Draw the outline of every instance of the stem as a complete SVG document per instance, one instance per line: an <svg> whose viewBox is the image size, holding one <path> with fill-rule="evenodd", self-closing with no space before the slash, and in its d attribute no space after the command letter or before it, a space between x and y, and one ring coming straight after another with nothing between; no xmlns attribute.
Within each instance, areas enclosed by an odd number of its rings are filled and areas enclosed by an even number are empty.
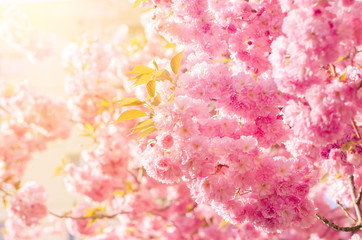
<svg viewBox="0 0 362 240"><path fill-rule="evenodd" d="M348 177L350 190L353 203L358 220L357 224L360 225L361 225L362 221L361 211L359 205L357 205L357 201L355 200L359 200L356 197L354 181L354 177L353 175L349 175Z"/></svg>
<svg viewBox="0 0 362 240"><path fill-rule="evenodd" d="M355 132L358 139L359 140L361 140L362 140L361 134L359 130L359 128L356 123L354 119L352 117L351 122ZM359 143L362 148L362 142L360 141L359 142ZM362 87L362 84L361 85Z"/></svg>
<svg viewBox="0 0 362 240"><path fill-rule="evenodd" d="M346 208L344 208L344 206L337 200L336 202L342 209L347 217L348 217L356 223L357 223L357 220L351 216Z"/></svg>

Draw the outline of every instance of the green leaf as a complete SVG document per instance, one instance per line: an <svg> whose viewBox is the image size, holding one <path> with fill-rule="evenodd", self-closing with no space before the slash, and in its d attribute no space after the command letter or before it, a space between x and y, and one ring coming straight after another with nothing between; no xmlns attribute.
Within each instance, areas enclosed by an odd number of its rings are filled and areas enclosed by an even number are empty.
<svg viewBox="0 0 362 240"><path fill-rule="evenodd" d="M144 112L140 110L127 110L129 111L124 111L114 123L123 122L121 121L126 121L142 117L146 116L148 115Z"/></svg>
<svg viewBox="0 0 362 240"><path fill-rule="evenodd" d="M149 74L155 72L155 69L148 67L144 65L138 65L130 72L126 72L129 74Z"/></svg>
<svg viewBox="0 0 362 240"><path fill-rule="evenodd" d="M140 100L139 99L134 97L129 97L131 98L127 98L121 99L119 102L118 100L119 104L120 107L125 106L137 106L145 104Z"/></svg>
<svg viewBox="0 0 362 240"><path fill-rule="evenodd" d="M182 52L181 52L177 54L172 58L170 63L172 71L176 74L177 74L180 66L181 62L184 52L183 50Z"/></svg>
<svg viewBox="0 0 362 240"><path fill-rule="evenodd" d="M155 95L156 85L156 81L154 80L152 80L148 82L147 85L147 90L150 97L154 97Z"/></svg>
<svg viewBox="0 0 362 240"><path fill-rule="evenodd" d="M158 71L154 74L153 79L157 81L167 80L172 81L172 78L170 73L165 69L162 69Z"/></svg>

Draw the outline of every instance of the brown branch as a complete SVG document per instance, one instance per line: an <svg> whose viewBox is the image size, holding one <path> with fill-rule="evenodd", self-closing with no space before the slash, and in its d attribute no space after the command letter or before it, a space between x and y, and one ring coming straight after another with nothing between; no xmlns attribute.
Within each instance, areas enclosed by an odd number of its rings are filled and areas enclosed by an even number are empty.
<svg viewBox="0 0 362 240"><path fill-rule="evenodd" d="M354 219L347 211L339 201L337 201L337 203L343 210L347 216L355 221L355 225L350 227L346 227L340 226L327 219L323 217L317 213L316 216L325 224L331 228L332 228L338 231L353 232L360 230L362 227L362 217L360 206L361 197L362 193L362 186L360 187L359 192L357 198L356 196L356 192L354 180L354 176L349 174L348 178L348 182L351 196L355 210L357 218L357 220Z"/></svg>
<svg viewBox="0 0 362 240"><path fill-rule="evenodd" d="M357 224L357 220L351 216L346 208L344 208L344 206L337 200L336 202L341 208L347 217L348 217L356 223L354 224Z"/></svg>
<svg viewBox="0 0 362 240"><path fill-rule="evenodd" d="M53 216L64 219L64 218L69 219L77 220L88 219L101 219L105 218L110 219L116 217L117 215L124 214L129 214L132 212L121 212L110 215L103 214L99 214L90 216L80 216L78 217L66 215L60 215L50 211L48 213Z"/></svg>
<svg viewBox="0 0 362 240"><path fill-rule="evenodd" d="M362 227L361 224L356 225L351 227L343 227L338 225L327 219L323 217L317 213L316 215L323 223L332 228L338 231L352 232L355 231L359 230Z"/></svg>
<svg viewBox="0 0 362 240"><path fill-rule="evenodd" d="M354 119L352 117L351 122L355 132L358 139L361 139L361 135L359 131L359 129Z"/></svg>
<svg viewBox="0 0 362 240"><path fill-rule="evenodd" d="M354 181L354 177L353 175L349 175L348 177L351 196L355 210L358 220L357 224L360 225L362 223L362 219L361 212L359 205L356 204L356 197Z"/></svg>
<svg viewBox="0 0 362 240"><path fill-rule="evenodd" d="M358 141L361 147L362 147L362 143L361 141L362 139L361 134L359 130L359 128L356 123L354 119L352 117L351 121L353 128L359 141ZM362 84L361 85L362 87Z"/></svg>
<svg viewBox="0 0 362 240"><path fill-rule="evenodd" d="M356 206L360 206L360 204L362 196L362 186L360 186L358 195L355 201L355 203L358 205Z"/></svg>

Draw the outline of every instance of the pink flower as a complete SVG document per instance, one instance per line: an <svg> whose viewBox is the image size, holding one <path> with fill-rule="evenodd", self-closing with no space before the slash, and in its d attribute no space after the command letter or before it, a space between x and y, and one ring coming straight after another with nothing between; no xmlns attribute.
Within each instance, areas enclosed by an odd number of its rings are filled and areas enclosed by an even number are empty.
<svg viewBox="0 0 362 240"><path fill-rule="evenodd" d="M47 197L44 187L43 187L38 184L34 182L27 182L17 193L13 198L10 203L9 212L10 218L14 218L18 219L23 223L28 226L39 224L39 221L47 215L47 208L45 204Z"/></svg>

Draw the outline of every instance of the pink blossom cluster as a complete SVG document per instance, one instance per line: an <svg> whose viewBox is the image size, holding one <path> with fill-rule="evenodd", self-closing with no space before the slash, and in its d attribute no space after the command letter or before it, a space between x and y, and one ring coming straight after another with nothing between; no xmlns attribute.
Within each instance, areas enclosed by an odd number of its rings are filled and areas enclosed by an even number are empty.
<svg viewBox="0 0 362 240"><path fill-rule="evenodd" d="M238 1L147 1L144 6L154 5L148 16L149 25L168 39L186 49L179 73L176 77L178 87L173 101L155 107L154 119L157 132L140 144L143 150L142 163L150 176L164 183L185 182L197 203L206 203L225 219L233 223L241 223L247 220L255 224L257 228L272 232L284 230L292 226L307 227L313 223L315 207L309 196L322 173L318 169L323 166L331 175L328 181L339 182L333 177L340 172L345 177L351 174L358 176L361 157L361 149L351 120L358 119L361 113L361 92L362 72L360 66L361 24L360 1L337 1L320 3L316 1L267 1L242 3ZM348 196L348 184L339 184L344 196ZM276 148L283 149L271 157L270 150ZM165 84L158 84L159 91L168 94L163 88ZM278 191L285 186L287 195ZM267 36L260 34L267 31L271 34ZM246 144L247 150L242 148Z"/></svg>
<svg viewBox="0 0 362 240"><path fill-rule="evenodd" d="M161 96L162 104L154 106L152 116L157 131L140 142L140 152L126 158L129 163L138 158L149 176L172 187L181 185L195 202L197 208L204 208L233 224L241 224L243 231L228 226L229 238L247 238L248 234L257 238L292 238L300 234L307 238L323 239L329 235L326 227L315 219L316 210L332 218L340 216L329 214L329 206L317 194L329 189L317 186L318 179L327 171L331 174L325 186L332 186L340 180L333 178L337 174L356 174L360 163L360 150L350 119L359 119L361 94L359 90L361 84L358 30L360 18L358 14L359 2L337 2L318 4L311 2L263 1L259 2L220 1L144 1L143 5L153 7L143 18L149 36L155 36L149 29L153 28L169 41L186 50L178 74L172 74L172 82L177 85L175 92L168 81L157 82L156 90ZM139 229L148 229L144 224L151 219L144 216L144 212L154 212L159 206L154 201L157 196L126 173L106 174L109 178L104 178L103 162L106 149L99 146L94 150L83 153L84 165L81 170L73 165L69 165L67 180L73 187L73 191L81 193L98 202L112 198L112 210L120 213L119 218L124 222L137 223L144 228L132 227L131 234L123 235L125 226L108 227L105 239L119 236L139 238L145 233ZM129 63L121 60L129 51L117 51L113 48L116 77L123 79L125 75L119 73L132 69ZM115 179L123 175L123 180L139 187L121 196L111 194L117 189L127 192L127 186L117 186ZM153 50L144 47L145 60L141 63L139 51L133 54L132 62L151 65L151 58L146 53ZM103 111L100 118L94 107L88 121L79 117L84 122L96 123L107 114ZM170 69L166 65L169 55L154 54L160 67ZM130 90L129 85L120 83L121 91L129 91L116 95L127 97ZM354 22L355 30L341 32L349 22ZM141 99L146 99L145 93L136 87L135 94ZM105 67L92 76L99 78L99 73L110 72L110 68ZM153 234L172 237L156 231L157 227L152 224ZM347 189L345 183L339 185L345 197ZM334 9L338 7L349 14L349 18ZM81 74L72 76L81 80L86 71L82 69ZM155 189L165 187L145 178L153 184ZM116 135L107 144L122 140ZM349 197L340 199L350 204ZM99 55L92 64L99 64ZM354 144L355 148L347 148L347 144ZM210 229L216 236L220 231ZM122 142L117 149L125 149ZM133 172L141 167L127 169ZM176 233L175 239L184 239ZM118 166L131 166L120 162ZM120 113L107 109L114 115ZM127 126L118 124L117 129ZM172 219L171 214L163 219ZM205 230L199 227L198 234ZM99 144L103 140L97 136ZM339 236L346 239L350 235ZM132 213L124 214L129 209ZM134 212L136 204L138 212Z"/></svg>
<svg viewBox="0 0 362 240"><path fill-rule="evenodd" d="M153 174L151 170L146 173L142 166L145 160L136 147L136 143L127 136L131 125L127 122L114 124L110 124L120 113L113 101L109 101L109 105L103 106L102 111L95 111L97 99L96 92L105 86L118 95L112 99L122 98L129 95L127 83L123 82L124 78L120 78L119 84L111 84L112 78L108 73L113 72L130 71L132 63L137 62L141 63L144 55L151 60L149 43L135 53L134 60L127 65L121 62L127 52L117 50L115 55L109 58L102 44L93 37L83 36L80 41L86 41L87 50L84 55L84 44L70 44L64 52L66 67L73 66L73 70L67 74L66 88L72 89L68 103L72 111L72 118L82 125L84 130L86 124L92 123L94 145L82 152L79 167L72 163L68 164L64 169L66 185L69 191L86 196L85 202L78 204L67 216L67 228L70 233L79 236L85 236L89 239L151 239L155 238L164 239L181 239L190 238L199 239L210 238L217 239L221 238L232 239L239 235L237 228L230 224L220 228L221 218L208 206L195 203L185 183L167 185L150 178L148 174L155 178L163 171L162 167L168 167L166 158L157 162L158 172ZM174 138L169 135L160 136L163 146L172 150ZM106 218L92 219L83 216L95 216L100 215L117 216L117 220L110 220ZM89 105L78 104L78 96L86 96L89 100ZM88 79L88 70L81 69L84 63L96 72ZM169 61L162 55L153 55L159 63ZM187 98L183 98L183 102L180 102L180 108L190 103ZM98 58L91 60L87 59L88 51ZM208 107L204 110L201 104L199 110L205 111L205 119L208 115ZM102 64L93 60L111 59ZM226 122L235 123L233 119L224 118ZM171 92L164 83L166 95ZM142 95L141 89L136 89L135 94ZM211 166L206 172L213 172L215 167ZM159 38L157 46L161 46L163 42ZM111 71L112 67L117 66L118 71ZM108 201L107 207L98 207ZM151 45L156 45L155 40L151 40ZM92 112L87 111L92 106ZM223 131L229 131L226 126ZM89 215L92 209L96 211ZM108 98L113 95L104 95Z"/></svg>
<svg viewBox="0 0 362 240"><path fill-rule="evenodd" d="M146 41L128 45L121 41L115 45L105 44L92 35L83 35L77 42L68 44L63 54L64 66L67 71L65 84L71 118L93 141L90 147L82 151L80 165L70 163L64 167L65 181L68 191L85 196L84 201L76 205L72 211L62 215L71 234L92 240L139 239L361 239L360 233L335 233L315 217L316 212L344 227L350 224L341 209L331 209L329 201L339 201L350 208L353 203L349 193L347 175L353 175L356 187L362 185L361 111L362 93L362 28L361 1L345 0L326 1L304 0L227 1L205 0L154 0L135 2L149 9L142 18L146 31ZM1 129L4 133L4 156L13 156L11 163L26 162L27 153L37 149L47 140L66 135L64 105L46 101L37 95L27 93L23 84L16 93L2 89ZM14 196L9 213L28 226L36 224L46 213L41 187L36 187L36 194L27 191L35 185L27 185ZM113 123L128 110L135 110L143 116L137 124L148 118L152 123L150 134L136 142L136 135L127 136L137 130L135 115L128 115L127 121ZM130 71L139 64L145 73L136 72L134 79L153 74L145 84L133 88ZM4 177L21 175L21 169L4 160ZM120 100L137 96L136 103L120 107ZM177 62L172 57L182 49L183 57ZM35 212L23 210L32 208L33 204L40 204ZM171 49L162 38L178 46Z"/></svg>
<svg viewBox="0 0 362 240"><path fill-rule="evenodd" d="M41 94L30 88L26 82L13 86L5 82L1 82L0 91L0 118L1 116L0 129L1 133L0 138L0 161L1 167L0 174L0 178L2 182L14 183L20 180L25 168L26 164L30 159L31 153L35 151L44 150L47 142L59 138L66 138L69 134L71 125L67 117L68 112L66 108L65 103L59 100L53 100Z"/></svg>
<svg viewBox="0 0 362 240"><path fill-rule="evenodd" d="M154 8L148 17L155 21L152 22L154 28L169 41L181 45L187 45L192 49L196 49L207 54L211 57L218 58L222 56L229 57L240 63L249 71L255 73L261 73L267 70L270 66L267 57L270 53L271 44L281 33L282 29L281 27L284 16L278 2L273 0L263 1L228 1L206 0L191 0L189 1L146 1L146 4L154 5Z"/></svg>
<svg viewBox="0 0 362 240"><path fill-rule="evenodd" d="M30 236L34 237L38 235L42 232L42 229L38 227L39 221L43 218L47 216L47 209L46 205L47 195L45 191L44 187L34 182L28 182L12 197L8 211L8 218L5 223L5 229L6 227L5 235L6 239L17 239L26 238Z"/></svg>

